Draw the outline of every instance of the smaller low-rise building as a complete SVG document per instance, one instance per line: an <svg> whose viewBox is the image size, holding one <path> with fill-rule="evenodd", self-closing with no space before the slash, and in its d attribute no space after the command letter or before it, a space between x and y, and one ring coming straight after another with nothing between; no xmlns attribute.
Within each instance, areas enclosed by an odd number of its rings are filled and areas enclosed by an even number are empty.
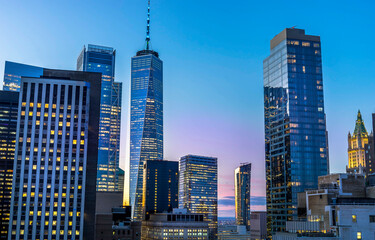
<svg viewBox="0 0 375 240"><path fill-rule="evenodd" d="M112 237L110 238L104 238L102 239L123 240L140 240L141 238L141 222L132 222L131 219L131 206L121 206L123 207L112 208Z"/></svg>
<svg viewBox="0 0 375 240"><path fill-rule="evenodd" d="M162 213L150 214L149 220L142 221L142 230L141 239L152 239L156 240L169 239L167 240L180 239L178 240L184 239L209 240L209 226L207 221L204 221L204 214L196 214L188 213L186 209L174 209L172 213Z"/></svg>
<svg viewBox="0 0 375 240"><path fill-rule="evenodd" d="M250 226L251 240L261 240L266 239L267 235L267 213L264 211L252 211L250 217L250 221L251 225Z"/></svg>
<svg viewBox="0 0 375 240"><path fill-rule="evenodd" d="M218 231L218 240L251 240L250 232L246 230L246 225L226 225L222 226L219 226Z"/></svg>

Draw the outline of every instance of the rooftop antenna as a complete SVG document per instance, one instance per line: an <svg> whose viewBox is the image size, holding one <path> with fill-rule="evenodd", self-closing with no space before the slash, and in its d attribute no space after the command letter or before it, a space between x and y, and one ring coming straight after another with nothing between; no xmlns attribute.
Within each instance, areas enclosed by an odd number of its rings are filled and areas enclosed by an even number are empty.
<svg viewBox="0 0 375 240"><path fill-rule="evenodd" d="M150 48L150 0L148 0L148 8L147 23L147 28L146 43L146 50L149 50Z"/></svg>

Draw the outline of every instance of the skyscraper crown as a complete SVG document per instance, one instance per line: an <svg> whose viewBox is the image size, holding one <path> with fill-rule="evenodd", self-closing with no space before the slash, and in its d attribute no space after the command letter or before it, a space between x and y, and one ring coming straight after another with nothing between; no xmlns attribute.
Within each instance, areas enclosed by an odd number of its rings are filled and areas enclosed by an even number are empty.
<svg viewBox="0 0 375 240"><path fill-rule="evenodd" d="M366 137L368 136L368 134L365 127L364 122L363 122L360 110L358 110L357 118L354 133L353 131L353 136L357 136Z"/></svg>

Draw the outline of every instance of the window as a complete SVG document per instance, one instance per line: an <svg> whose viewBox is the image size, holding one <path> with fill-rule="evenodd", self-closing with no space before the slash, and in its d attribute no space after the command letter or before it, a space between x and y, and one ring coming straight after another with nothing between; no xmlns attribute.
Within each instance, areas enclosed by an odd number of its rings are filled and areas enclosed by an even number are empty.
<svg viewBox="0 0 375 240"><path fill-rule="evenodd" d="M357 232L357 240L361 240L362 239L362 235L361 232Z"/></svg>
<svg viewBox="0 0 375 240"><path fill-rule="evenodd" d="M370 223L374 223L375 221L375 215L370 215L369 217L369 221Z"/></svg>
<svg viewBox="0 0 375 240"><path fill-rule="evenodd" d="M355 222L353 223L357 222L357 216L356 215L352 215L352 222Z"/></svg>

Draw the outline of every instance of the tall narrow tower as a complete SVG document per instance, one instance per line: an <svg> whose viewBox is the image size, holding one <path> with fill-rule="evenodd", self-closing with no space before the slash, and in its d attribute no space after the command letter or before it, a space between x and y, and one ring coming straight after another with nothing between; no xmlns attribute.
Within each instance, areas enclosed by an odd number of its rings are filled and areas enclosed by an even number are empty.
<svg viewBox="0 0 375 240"><path fill-rule="evenodd" d="M245 225L247 230L250 231L250 219L251 207L250 203L251 191L251 163L245 163L235 169L235 202L236 224L239 225Z"/></svg>
<svg viewBox="0 0 375 240"><path fill-rule="evenodd" d="M129 188L129 195L125 196L125 200L132 206L132 219L136 221L142 220L143 171L144 162L147 160L155 160L163 158L163 62L159 58L159 53L150 49L150 1L148 1L147 29L146 44L145 49L137 52L136 56L132 57L131 64L131 93L130 126L130 159L129 163L130 173L126 174Z"/></svg>
<svg viewBox="0 0 375 240"><path fill-rule="evenodd" d="M304 29L287 28L277 35L271 41L271 49L270 56L263 61L264 83L265 145L267 196L267 207L268 229L269 236L274 232L285 231L286 222L297 218L297 194L308 188L317 188L318 177L328 173L328 167L325 114L324 105L320 36L306 35Z"/></svg>

